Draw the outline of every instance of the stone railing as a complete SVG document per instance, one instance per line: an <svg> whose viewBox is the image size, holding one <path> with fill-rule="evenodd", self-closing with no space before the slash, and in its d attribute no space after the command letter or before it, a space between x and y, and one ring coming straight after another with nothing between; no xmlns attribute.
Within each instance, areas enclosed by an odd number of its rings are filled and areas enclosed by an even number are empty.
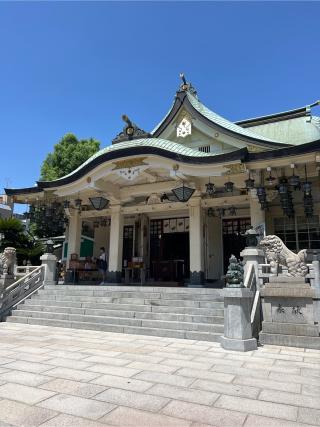
<svg viewBox="0 0 320 427"><path fill-rule="evenodd" d="M17 304L22 302L25 299L29 297L36 291L43 286L44 282L45 273L46 265L41 265L36 268L31 272L26 275L2 290L0 297L0 321L3 321L10 312Z"/></svg>
<svg viewBox="0 0 320 427"><path fill-rule="evenodd" d="M39 267L37 266L28 265L24 266L20 266L16 265L14 271L14 275L17 279L17 277L22 277L26 275L35 270L35 269Z"/></svg>

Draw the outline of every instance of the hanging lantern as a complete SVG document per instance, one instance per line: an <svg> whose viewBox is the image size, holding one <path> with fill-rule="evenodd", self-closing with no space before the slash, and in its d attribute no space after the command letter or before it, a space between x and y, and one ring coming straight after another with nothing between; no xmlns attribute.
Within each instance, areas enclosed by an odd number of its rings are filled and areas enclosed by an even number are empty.
<svg viewBox="0 0 320 427"><path fill-rule="evenodd" d="M312 187L310 182L306 181L302 183L302 189L305 195L311 195L311 193Z"/></svg>
<svg viewBox="0 0 320 427"><path fill-rule="evenodd" d="M278 189L278 191L280 195L285 194L287 194L289 190L288 187L288 183L286 178L284 177L282 177L279 184Z"/></svg>
<svg viewBox="0 0 320 427"><path fill-rule="evenodd" d="M292 177L291 175L288 179L288 182L291 187L293 187L294 190L299 189L300 189L300 177L296 175L295 174L294 172L295 166L296 165L292 164L290 166L292 169Z"/></svg>
<svg viewBox="0 0 320 427"><path fill-rule="evenodd" d="M308 195L307 196L311 195L311 184L308 180L307 173L307 167L305 163L305 182L302 183L302 189L304 193L304 195Z"/></svg>
<svg viewBox="0 0 320 427"><path fill-rule="evenodd" d="M183 185L180 187L178 187L172 190L173 193L178 200L178 201L183 202L187 202L195 191L195 189Z"/></svg>
<svg viewBox="0 0 320 427"><path fill-rule="evenodd" d="M210 207L209 209L208 207L207 213L208 217L214 217L216 216L215 211L214 209Z"/></svg>
<svg viewBox="0 0 320 427"><path fill-rule="evenodd" d="M226 182L224 185L226 193L227 192L233 192L234 187L234 183L230 181Z"/></svg>
<svg viewBox="0 0 320 427"><path fill-rule="evenodd" d="M70 205L70 201L69 200L65 200L63 203L63 207L66 209L69 209Z"/></svg>
<svg viewBox="0 0 320 427"><path fill-rule="evenodd" d="M211 183L209 178L209 181L206 185L205 183L206 191L206 192L209 197L213 197L216 191L215 186L215 184Z"/></svg>
<svg viewBox="0 0 320 427"><path fill-rule="evenodd" d="M254 184L255 180L251 178L250 174L250 170L249 172L249 177L243 182L245 182L245 186L247 190L249 190L253 188L254 188Z"/></svg>
<svg viewBox="0 0 320 427"><path fill-rule="evenodd" d="M107 207L109 203L109 200L108 200L103 197L91 197L93 198L89 198L89 200L91 204L95 210L101 210Z"/></svg>
<svg viewBox="0 0 320 427"><path fill-rule="evenodd" d="M261 206L261 210L268 210L269 206L268 202L266 200L261 202L260 201Z"/></svg>

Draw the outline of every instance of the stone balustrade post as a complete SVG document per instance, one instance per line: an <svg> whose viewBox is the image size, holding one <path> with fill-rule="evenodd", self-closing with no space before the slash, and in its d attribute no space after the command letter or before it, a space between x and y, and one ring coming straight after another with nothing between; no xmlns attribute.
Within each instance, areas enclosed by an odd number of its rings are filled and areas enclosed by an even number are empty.
<svg viewBox="0 0 320 427"><path fill-rule="evenodd" d="M245 287L239 288L226 288L223 290L224 302L224 334L221 338L221 345L224 349L240 351L248 351L257 349L257 340L252 337L251 318L251 304L253 296L253 292Z"/></svg>
<svg viewBox="0 0 320 427"><path fill-rule="evenodd" d="M243 259L244 269L244 280L251 264L253 264L257 281L257 285L258 291L260 287L259 272L259 264L263 264L265 261L265 257L264 252L256 247L246 247L240 254L240 255Z"/></svg>
<svg viewBox="0 0 320 427"><path fill-rule="evenodd" d="M55 285L57 282L56 278L57 258L54 254L48 253L46 253L40 257L40 259L42 263L45 267L44 272L44 285Z"/></svg>

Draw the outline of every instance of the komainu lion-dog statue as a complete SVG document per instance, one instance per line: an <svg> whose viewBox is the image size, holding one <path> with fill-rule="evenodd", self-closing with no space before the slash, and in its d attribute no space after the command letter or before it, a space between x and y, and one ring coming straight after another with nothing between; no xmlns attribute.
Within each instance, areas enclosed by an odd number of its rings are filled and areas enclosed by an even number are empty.
<svg viewBox="0 0 320 427"><path fill-rule="evenodd" d="M306 262L306 249L302 250L296 254L287 248L283 242L278 236L274 235L268 235L260 241L259 247L264 251L268 262L270 263L271 271L272 274L278 274L278 267L279 265L287 267L288 271L287 275L293 277L304 277L308 272L308 268Z"/></svg>
<svg viewBox="0 0 320 427"><path fill-rule="evenodd" d="M0 274L14 274L14 267L16 260L16 249L12 247L8 247L4 249L4 250L0 255Z"/></svg>

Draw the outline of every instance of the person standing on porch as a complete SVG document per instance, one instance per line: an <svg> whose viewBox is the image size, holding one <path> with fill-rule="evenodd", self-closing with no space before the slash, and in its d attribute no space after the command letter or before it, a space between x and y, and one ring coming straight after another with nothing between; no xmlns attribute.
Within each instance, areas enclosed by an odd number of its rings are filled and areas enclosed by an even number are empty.
<svg viewBox="0 0 320 427"><path fill-rule="evenodd" d="M104 247L101 247L100 250L100 255L98 261L98 266L100 273L102 277L102 281L100 284L100 285L104 285L106 281L107 262L107 255Z"/></svg>

